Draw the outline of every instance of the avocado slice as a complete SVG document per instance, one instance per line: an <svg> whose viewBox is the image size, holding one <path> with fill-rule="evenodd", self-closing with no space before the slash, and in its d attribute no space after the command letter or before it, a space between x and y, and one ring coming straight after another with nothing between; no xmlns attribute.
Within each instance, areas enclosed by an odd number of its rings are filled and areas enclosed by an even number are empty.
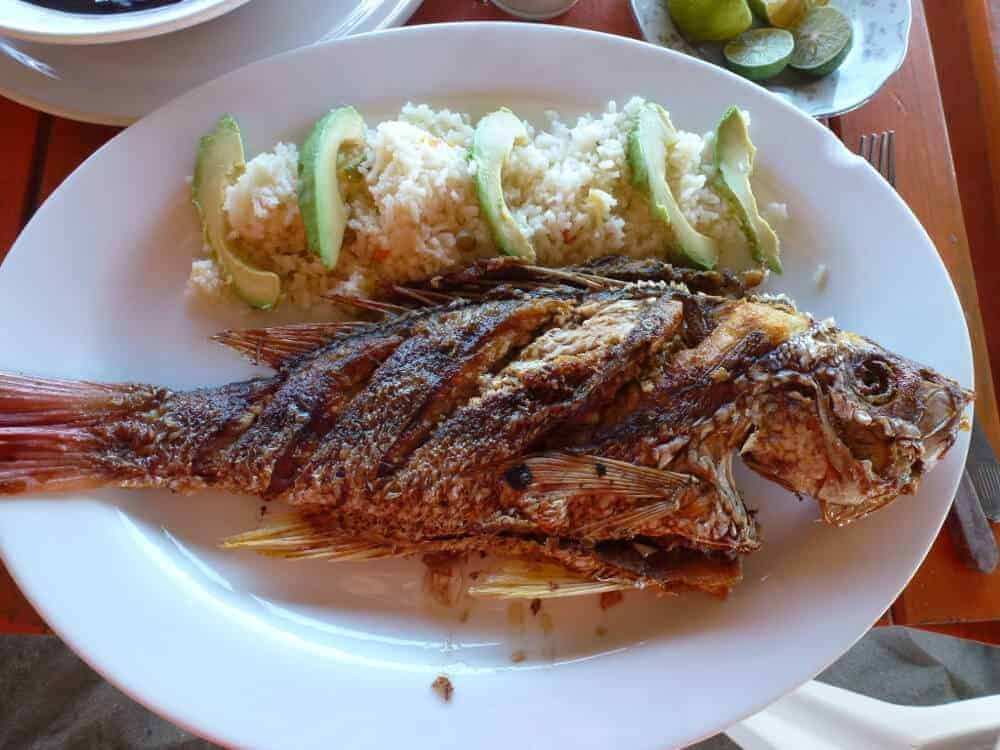
<svg viewBox="0 0 1000 750"><path fill-rule="evenodd" d="M276 273L261 270L242 260L229 246L223 207L225 191L231 179L245 168L245 158L240 130L237 121L226 114L218 122L214 131L200 139L192 184L192 200L201 218L205 242L214 252L218 261L231 277L234 290L246 302L253 307L267 309L276 305L280 295L280 280Z"/></svg>
<svg viewBox="0 0 1000 750"><path fill-rule="evenodd" d="M326 268L332 269L337 263L347 221L347 213L337 180L337 156L342 146L348 144L362 145L365 141L366 127L363 119L356 109L348 106L332 110L315 124L300 152L298 198L300 211L304 221L309 249L319 257Z"/></svg>
<svg viewBox="0 0 1000 750"><path fill-rule="evenodd" d="M502 184L502 171L514 145L522 145L528 142L528 135L523 122L507 109L504 108L483 117L477 125L474 133L471 157L477 166L476 185L480 208L488 225L495 243L504 254L521 257L531 261L535 260L535 252L530 239L521 228L510 211L504 198Z"/></svg>
<svg viewBox="0 0 1000 750"><path fill-rule="evenodd" d="M675 241L675 254L679 262L706 269L712 269L718 261L719 251L716 241L698 232L684 215L667 182L667 145L675 139L676 132L665 109L654 103L646 103L640 109L628 140L627 156L632 173L633 184L647 197L654 215L672 229Z"/></svg>
<svg viewBox="0 0 1000 750"><path fill-rule="evenodd" d="M753 258L777 273L781 273L783 269L780 257L780 244L777 235L759 212L756 200L751 188L750 177L753 171L756 149L751 142L744 117L738 108L734 106L728 109L717 126L715 144L714 160L718 173L716 187L736 211L742 230L747 239Z"/></svg>

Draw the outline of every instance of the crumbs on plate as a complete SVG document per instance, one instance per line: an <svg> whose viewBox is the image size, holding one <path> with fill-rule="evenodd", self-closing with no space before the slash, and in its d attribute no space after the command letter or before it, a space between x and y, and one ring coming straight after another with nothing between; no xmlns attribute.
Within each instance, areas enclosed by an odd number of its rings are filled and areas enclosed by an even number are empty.
<svg viewBox="0 0 1000 750"><path fill-rule="evenodd" d="M445 702L450 702L454 691L454 686L448 677L444 675L439 675L434 681L431 686L432 690Z"/></svg>

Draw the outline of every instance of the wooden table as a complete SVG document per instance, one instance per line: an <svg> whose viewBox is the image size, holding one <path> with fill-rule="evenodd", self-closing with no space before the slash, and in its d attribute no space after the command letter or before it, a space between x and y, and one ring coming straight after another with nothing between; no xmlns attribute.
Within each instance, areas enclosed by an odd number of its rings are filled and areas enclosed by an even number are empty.
<svg viewBox="0 0 1000 750"><path fill-rule="evenodd" d="M994 445L1000 448L1000 431L986 340L991 340L996 372L1000 372L1000 293L1000 263L991 256L1000 206L1000 169L990 173L990 164L1000 165L1000 130L991 125L999 121L1000 103L990 30L988 0L927 1L915 0L909 55L902 69L871 103L854 113L831 120L830 126L853 150L861 134L895 128L897 132L899 190L929 232L950 271L966 311L976 357L977 409ZM74 168L118 131L114 128L81 124L39 113L0 98L0 120L3 124L3 168L0 172L0 253L5 253L35 209ZM928 627L1000 644L1000 573L987 577L963 568L947 535L942 533L908 588L879 622ZM639 32L624 0L583 0L557 23L595 29L639 38ZM0 565L0 632L41 633L47 630ZM410 23L468 20L510 19L482 0L427 0ZM974 262L981 288L989 288L987 326L982 323ZM960 94L972 95L978 103L974 112ZM939 70L935 66L935 54L949 62ZM948 130L962 135L951 148ZM941 91L950 116L946 124ZM934 47L928 31L929 20L934 32ZM970 238L965 225L975 228Z"/></svg>

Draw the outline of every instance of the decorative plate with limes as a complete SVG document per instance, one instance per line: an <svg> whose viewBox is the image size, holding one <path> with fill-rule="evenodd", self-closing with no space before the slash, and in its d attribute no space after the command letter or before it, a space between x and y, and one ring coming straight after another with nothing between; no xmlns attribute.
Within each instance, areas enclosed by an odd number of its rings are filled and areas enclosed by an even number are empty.
<svg viewBox="0 0 1000 750"><path fill-rule="evenodd" d="M901 65L906 55L911 18L911 0L631 0L633 12L646 40L718 64L759 83L814 117L834 116L855 109L869 100Z"/></svg>

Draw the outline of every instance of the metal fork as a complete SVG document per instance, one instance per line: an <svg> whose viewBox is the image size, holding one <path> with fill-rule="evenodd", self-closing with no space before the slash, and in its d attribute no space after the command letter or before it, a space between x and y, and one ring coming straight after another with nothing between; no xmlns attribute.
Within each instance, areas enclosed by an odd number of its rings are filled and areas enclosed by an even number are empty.
<svg viewBox="0 0 1000 750"><path fill-rule="evenodd" d="M895 131L891 130L860 136L859 154L875 168L891 186L895 188L896 179L895 168Z"/></svg>

